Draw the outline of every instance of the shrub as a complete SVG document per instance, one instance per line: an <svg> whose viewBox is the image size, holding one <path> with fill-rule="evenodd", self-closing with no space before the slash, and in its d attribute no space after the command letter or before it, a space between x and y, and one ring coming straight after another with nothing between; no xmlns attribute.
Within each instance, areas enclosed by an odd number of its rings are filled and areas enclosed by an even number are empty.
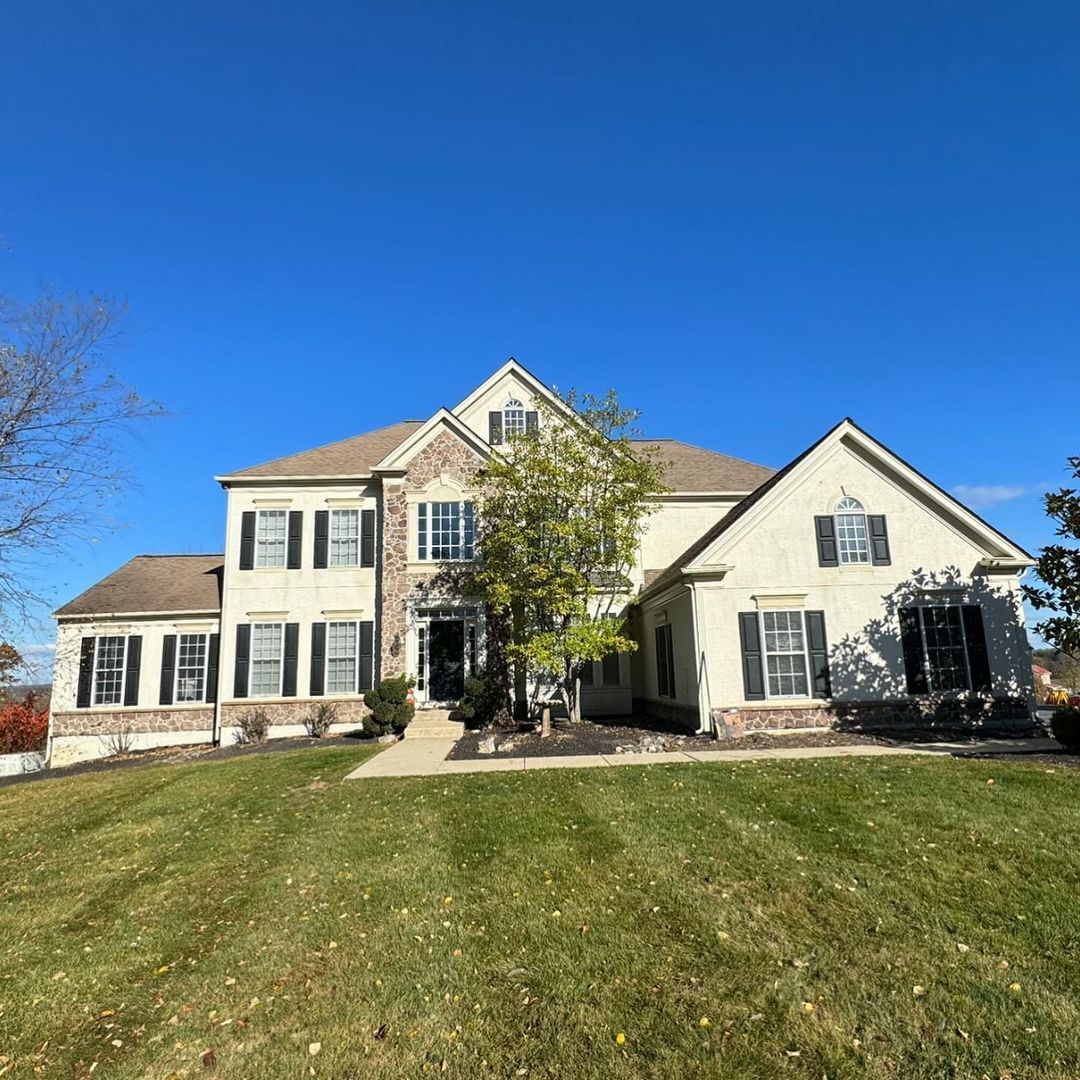
<svg viewBox="0 0 1080 1080"><path fill-rule="evenodd" d="M318 702L311 708L304 721L305 728L309 736L315 738L322 738L327 734L331 726L337 722L337 704L329 702Z"/></svg>
<svg viewBox="0 0 1080 1080"><path fill-rule="evenodd" d="M366 693L364 700L372 714L364 719L364 727L375 735L380 735L392 732L399 734L404 731L413 717L415 710L413 703L409 699L409 693L415 684L415 680L411 676L403 675L382 680L378 687Z"/></svg>
<svg viewBox="0 0 1080 1080"><path fill-rule="evenodd" d="M1060 709L1055 712L1051 720L1051 730L1054 738L1066 748L1072 750L1080 750L1080 707L1069 707Z"/></svg>
<svg viewBox="0 0 1080 1080"><path fill-rule="evenodd" d="M44 750L47 739L49 711L47 707L42 707L33 694L28 694L22 702L7 702L0 704L0 753L29 753Z"/></svg>
<svg viewBox="0 0 1080 1080"><path fill-rule="evenodd" d="M234 734L236 745L249 745L263 742L267 738L271 720L265 710L258 708L248 710L241 714L238 723L239 730Z"/></svg>
<svg viewBox="0 0 1080 1080"><path fill-rule="evenodd" d="M464 685L464 695L458 705L458 710L470 728L488 727L508 724L511 715L509 693L504 681L492 674L486 673L466 678Z"/></svg>
<svg viewBox="0 0 1080 1080"><path fill-rule="evenodd" d="M125 724L114 731L99 737L105 752L106 756L123 756L132 752L134 748L134 735L132 726Z"/></svg>

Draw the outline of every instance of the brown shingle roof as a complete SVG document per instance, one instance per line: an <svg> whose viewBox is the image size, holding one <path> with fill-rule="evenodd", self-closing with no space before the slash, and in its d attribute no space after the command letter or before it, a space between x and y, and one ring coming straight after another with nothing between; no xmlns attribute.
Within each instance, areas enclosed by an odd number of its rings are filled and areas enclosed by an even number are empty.
<svg viewBox="0 0 1080 1080"><path fill-rule="evenodd" d="M58 616L101 615L126 613L215 612L220 610L220 597L223 566L223 555L138 555L53 613Z"/></svg>
<svg viewBox="0 0 1080 1080"><path fill-rule="evenodd" d="M723 454L672 439L635 439L634 444L655 448L665 465L664 482L672 491L687 492L751 492L771 477L775 470Z"/></svg>
<svg viewBox="0 0 1080 1080"><path fill-rule="evenodd" d="M424 421L404 421L383 428L230 473L229 478L324 476L360 477L369 475L373 467L421 426Z"/></svg>

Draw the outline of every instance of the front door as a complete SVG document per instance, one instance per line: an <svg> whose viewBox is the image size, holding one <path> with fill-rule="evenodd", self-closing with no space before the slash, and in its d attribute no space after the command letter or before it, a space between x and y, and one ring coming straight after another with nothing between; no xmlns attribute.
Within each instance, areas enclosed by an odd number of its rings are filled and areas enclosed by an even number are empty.
<svg viewBox="0 0 1080 1080"><path fill-rule="evenodd" d="M429 649L428 698L433 701L456 702L462 697L464 690L464 640L465 624L463 620L433 620L429 625Z"/></svg>

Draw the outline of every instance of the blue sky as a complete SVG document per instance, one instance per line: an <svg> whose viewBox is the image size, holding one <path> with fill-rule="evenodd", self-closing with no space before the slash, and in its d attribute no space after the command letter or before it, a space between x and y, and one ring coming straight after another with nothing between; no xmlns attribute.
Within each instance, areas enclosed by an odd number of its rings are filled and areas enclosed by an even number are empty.
<svg viewBox="0 0 1080 1080"><path fill-rule="evenodd" d="M122 297L131 309L115 368L172 412L125 450L140 483L116 510L129 527L46 574L62 601L137 552L221 550L224 498L212 475L452 404L511 354L559 387L618 388L626 402L644 409L643 428L779 467L846 414L947 488L963 485L985 517L1031 549L1051 540L1038 492L1064 479L1064 457L1077 452L1080 319L1080 10L1074 4L523 4L35 3L11 0L0 8L5 55L0 182L0 291L28 297L42 283Z"/></svg>

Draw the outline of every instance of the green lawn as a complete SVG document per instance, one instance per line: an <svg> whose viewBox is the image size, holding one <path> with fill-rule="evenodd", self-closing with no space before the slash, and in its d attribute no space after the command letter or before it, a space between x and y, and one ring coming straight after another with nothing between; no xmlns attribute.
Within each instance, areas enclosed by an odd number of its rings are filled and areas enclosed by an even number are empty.
<svg viewBox="0 0 1080 1080"><path fill-rule="evenodd" d="M396 1077L439 1073L460 1077L1014 1077L1080 1075L1080 772L1013 763L901 758L636 767L339 783L369 751L359 748L274 753L215 763L147 767L0 789L0 1068L26 1075L118 1077Z"/></svg>

